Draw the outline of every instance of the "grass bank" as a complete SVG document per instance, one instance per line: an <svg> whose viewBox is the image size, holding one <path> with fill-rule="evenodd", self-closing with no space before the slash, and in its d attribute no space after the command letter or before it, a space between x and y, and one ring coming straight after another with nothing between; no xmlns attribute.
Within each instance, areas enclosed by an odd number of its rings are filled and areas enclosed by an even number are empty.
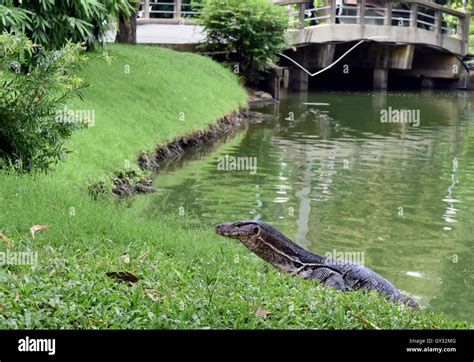
<svg viewBox="0 0 474 362"><path fill-rule="evenodd" d="M208 59L158 48L139 46L133 47L112 45L104 52L92 54L81 75L91 84L84 102L77 102L71 107L95 110L95 126L74 135L68 145L72 153L48 175L19 175L0 173L0 232L9 239L0 240L0 252L38 252L38 263L32 266L4 265L0 267L0 328L329 328L468 328L465 323L455 322L442 315L393 305L375 294L354 293L344 294L289 276L280 274L233 241L217 237L211 230L189 225L186 218L164 212L144 195L121 201L111 197L94 201L87 193L87 184L101 178L107 178L113 171L134 163L138 154L181 135L201 129L245 104L246 94L231 73ZM139 277L139 281L131 285L118 282L104 275L112 271L127 271ZM47 225L49 229L39 231L33 239L28 229L35 224Z"/></svg>

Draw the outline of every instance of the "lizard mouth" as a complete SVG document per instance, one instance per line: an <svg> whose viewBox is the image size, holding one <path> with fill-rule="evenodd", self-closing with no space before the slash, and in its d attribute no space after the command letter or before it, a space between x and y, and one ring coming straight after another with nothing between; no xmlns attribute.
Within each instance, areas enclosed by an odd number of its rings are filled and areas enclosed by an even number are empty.
<svg viewBox="0 0 474 362"><path fill-rule="evenodd" d="M214 227L214 231L218 234L224 236L234 236L233 232L232 234L232 229L229 224L219 224Z"/></svg>
<svg viewBox="0 0 474 362"><path fill-rule="evenodd" d="M250 235L249 231L245 228L239 223L222 223L224 224L219 224L214 227L214 231L219 235L228 237L236 239L240 239L243 238L247 239Z"/></svg>

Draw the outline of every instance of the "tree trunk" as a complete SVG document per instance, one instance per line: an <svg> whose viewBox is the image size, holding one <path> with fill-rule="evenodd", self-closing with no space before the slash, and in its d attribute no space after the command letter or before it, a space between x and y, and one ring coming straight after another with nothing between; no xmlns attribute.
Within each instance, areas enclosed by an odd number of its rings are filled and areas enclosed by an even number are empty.
<svg viewBox="0 0 474 362"><path fill-rule="evenodd" d="M121 13L120 12L119 19L119 25L118 30L115 41L117 43L137 44L136 32L137 24L137 11L133 11L133 13L128 17ZM135 9L137 9L138 4L134 4Z"/></svg>

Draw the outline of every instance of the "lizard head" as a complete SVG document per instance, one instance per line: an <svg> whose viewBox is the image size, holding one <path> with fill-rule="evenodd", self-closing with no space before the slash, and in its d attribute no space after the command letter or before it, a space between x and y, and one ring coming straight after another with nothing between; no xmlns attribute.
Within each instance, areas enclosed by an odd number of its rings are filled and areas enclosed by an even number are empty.
<svg viewBox="0 0 474 362"><path fill-rule="evenodd" d="M274 228L264 222L252 220L253 221L240 221L222 224L215 226L215 232L220 235L241 241L244 245L258 256L281 270L289 271L293 266L295 259L299 258L302 249Z"/></svg>
<svg viewBox="0 0 474 362"><path fill-rule="evenodd" d="M256 221L236 221L238 222L220 224L215 226L215 232L220 235L240 240L242 242L247 245L250 243L257 243L258 238L262 231L262 227L260 222Z"/></svg>

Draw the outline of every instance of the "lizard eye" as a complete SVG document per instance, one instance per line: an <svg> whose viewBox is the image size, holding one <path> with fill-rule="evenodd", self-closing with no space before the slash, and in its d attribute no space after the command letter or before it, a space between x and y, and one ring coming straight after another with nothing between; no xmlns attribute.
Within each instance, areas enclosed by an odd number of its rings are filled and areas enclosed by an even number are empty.
<svg viewBox="0 0 474 362"><path fill-rule="evenodd" d="M253 228L253 231L254 235L258 235L260 231L260 228L257 226Z"/></svg>

